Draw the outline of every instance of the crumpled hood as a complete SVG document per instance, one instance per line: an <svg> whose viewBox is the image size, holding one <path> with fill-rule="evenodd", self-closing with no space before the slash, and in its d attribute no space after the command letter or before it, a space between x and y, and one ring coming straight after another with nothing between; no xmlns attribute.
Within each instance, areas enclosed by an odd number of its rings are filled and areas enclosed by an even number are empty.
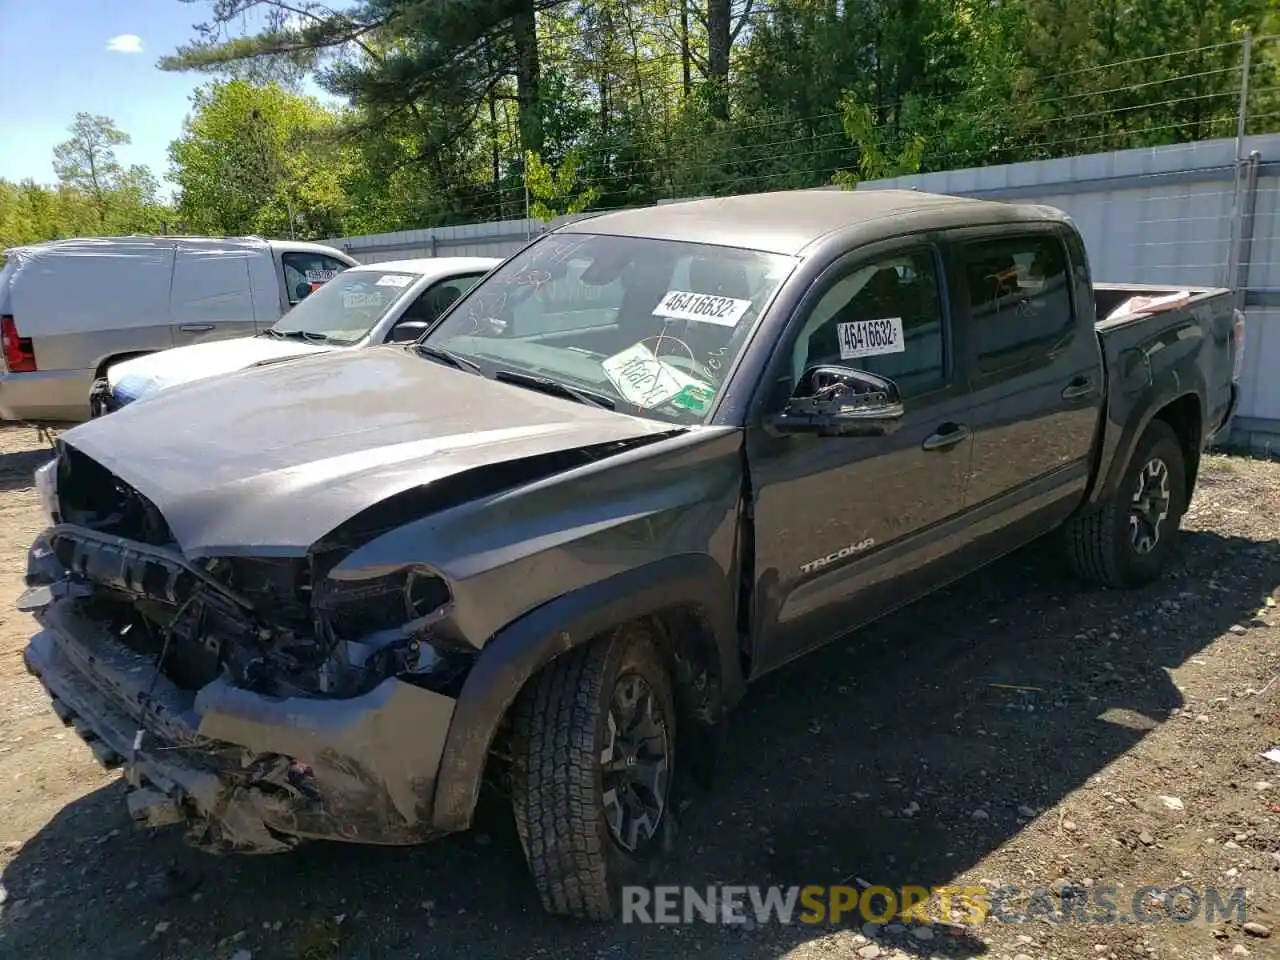
<svg viewBox="0 0 1280 960"><path fill-rule="evenodd" d="M109 387L119 401L127 404L173 386L209 377L224 375L262 362L329 351L335 348L324 345L255 336L205 342L166 350L133 358L112 366L108 372Z"/></svg>
<svg viewBox="0 0 1280 960"><path fill-rule="evenodd" d="M94 459L146 496L161 512L186 556L299 554L348 518L396 493L481 466L597 444L679 431L671 425L576 403L449 368L397 346L343 350L205 380L77 426L59 439Z"/></svg>

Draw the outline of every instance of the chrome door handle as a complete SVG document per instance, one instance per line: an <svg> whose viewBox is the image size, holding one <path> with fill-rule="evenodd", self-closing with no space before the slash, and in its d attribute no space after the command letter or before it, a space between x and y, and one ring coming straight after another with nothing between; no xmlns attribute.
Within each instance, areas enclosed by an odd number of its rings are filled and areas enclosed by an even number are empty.
<svg viewBox="0 0 1280 960"><path fill-rule="evenodd" d="M958 424L945 424L943 428L932 434L923 441L922 448L927 451L937 451L950 449L969 437L970 431L966 426Z"/></svg>
<svg viewBox="0 0 1280 960"><path fill-rule="evenodd" d="M1063 390L1061 394L1062 398L1068 400L1080 399L1092 396L1095 392L1093 379L1081 376L1073 379Z"/></svg>
<svg viewBox="0 0 1280 960"><path fill-rule="evenodd" d="M183 324L178 328L183 332L207 332L214 329L213 324Z"/></svg>

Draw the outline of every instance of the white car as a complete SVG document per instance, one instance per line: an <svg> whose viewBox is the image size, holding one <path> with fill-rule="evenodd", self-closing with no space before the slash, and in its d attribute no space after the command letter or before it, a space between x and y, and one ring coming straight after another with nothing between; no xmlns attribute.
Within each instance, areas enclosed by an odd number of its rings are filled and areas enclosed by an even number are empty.
<svg viewBox="0 0 1280 960"><path fill-rule="evenodd" d="M444 311L483 276L503 261L492 258L447 257L396 261L350 267L323 285L268 329L254 336L204 343L161 351L113 365L94 385L90 404L95 417L178 385L284 359L342 349L355 349L391 342L406 342L417 339Z"/></svg>
<svg viewBox="0 0 1280 960"><path fill-rule="evenodd" d="M0 272L0 419L37 421L84 420L90 413L90 389L114 365L153 351L249 335L272 325L326 281L358 262L338 249L314 243L254 238L147 237L143 236L60 240L7 250Z"/></svg>

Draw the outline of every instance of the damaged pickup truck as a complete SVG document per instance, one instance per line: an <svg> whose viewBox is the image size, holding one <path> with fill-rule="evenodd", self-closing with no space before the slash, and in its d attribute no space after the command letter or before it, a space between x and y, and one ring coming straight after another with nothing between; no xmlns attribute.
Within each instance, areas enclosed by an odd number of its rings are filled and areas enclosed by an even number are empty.
<svg viewBox="0 0 1280 960"><path fill-rule="evenodd" d="M31 548L23 607L39 621L25 661L103 764L124 766L131 812L144 825L185 824L193 841L211 850L281 852L309 838L406 845L469 827L483 782L506 789L535 883L547 910L593 919L615 913L621 883L644 882L673 837L673 789L708 769L727 713L750 681L1043 535L1056 532L1078 574L1111 587L1149 583L1169 564L1205 442L1232 414L1244 324L1226 290L1187 290L1181 306L1097 320L1150 288L1093 286L1080 234L1057 210L892 191L802 191L691 202L579 220L532 243L470 290L420 341L300 360L187 385L67 432L36 479L50 525Z"/></svg>

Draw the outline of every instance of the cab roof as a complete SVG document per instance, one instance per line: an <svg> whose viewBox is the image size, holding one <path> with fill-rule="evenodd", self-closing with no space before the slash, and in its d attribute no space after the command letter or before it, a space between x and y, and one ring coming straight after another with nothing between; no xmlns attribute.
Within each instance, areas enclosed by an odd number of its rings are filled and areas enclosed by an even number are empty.
<svg viewBox="0 0 1280 960"><path fill-rule="evenodd" d="M781 191L687 201L609 213L574 221L556 232L641 237L736 247L794 256L831 235L862 226L866 241L897 233L963 225L1033 220L1066 220L1066 216L1055 208L1026 204L1014 204L925 193L911 190L874 190L809 189Z"/></svg>

